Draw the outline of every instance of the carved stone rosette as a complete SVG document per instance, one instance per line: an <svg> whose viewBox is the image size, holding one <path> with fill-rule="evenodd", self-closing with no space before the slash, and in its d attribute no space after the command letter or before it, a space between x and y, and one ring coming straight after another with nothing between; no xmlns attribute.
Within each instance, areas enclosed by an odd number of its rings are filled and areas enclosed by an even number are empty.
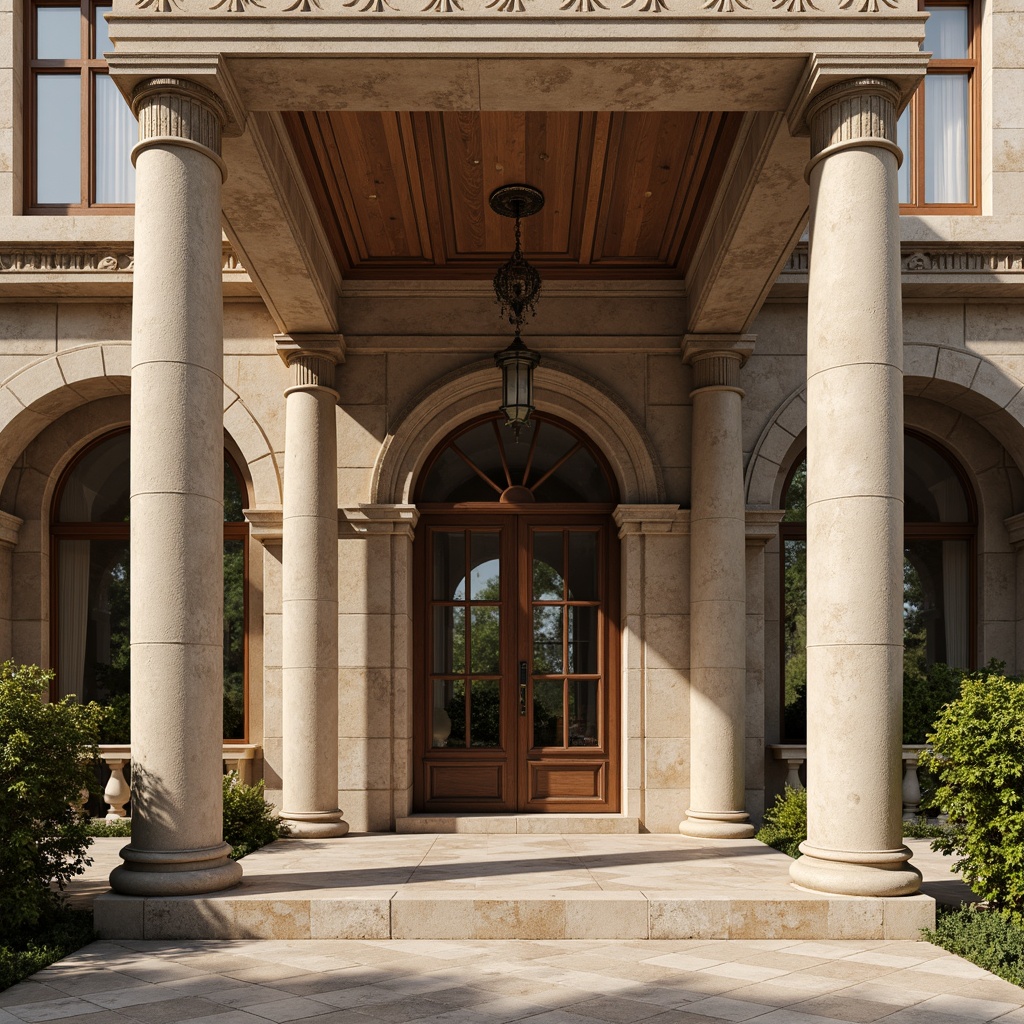
<svg viewBox="0 0 1024 1024"><path fill-rule="evenodd" d="M225 108L217 96L202 86L186 79L170 78L154 78L141 83L132 94L131 108L139 120L139 142L133 147L131 158L134 165L140 152L147 147L174 145L192 148L204 153L221 168L222 178L226 178L226 168L221 155L221 132L227 118Z"/></svg>
<svg viewBox="0 0 1024 1024"><path fill-rule="evenodd" d="M886 79L876 78L861 78L842 82L827 88L810 102L806 116L811 138L811 159L808 165L807 175L815 164L825 157L845 148L872 146L890 149L902 162L902 154L896 143L896 131L900 91L896 84Z"/></svg>

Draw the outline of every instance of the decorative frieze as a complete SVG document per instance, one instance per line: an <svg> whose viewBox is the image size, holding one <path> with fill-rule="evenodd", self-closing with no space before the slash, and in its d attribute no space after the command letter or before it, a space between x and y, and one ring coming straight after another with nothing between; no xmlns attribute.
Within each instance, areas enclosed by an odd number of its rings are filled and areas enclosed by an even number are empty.
<svg viewBox="0 0 1024 1024"><path fill-rule="evenodd" d="M990 247L922 248L904 244L901 259L901 271L905 274L936 275L973 273L980 274L1024 274L1024 245L1006 246L995 249ZM801 243L793 251L781 272L783 276L806 275L809 270L810 257L807 243Z"/></svg>
<svg viewBox="0 0 1024 1024"><path fill-rule="evenodd" d="M126 247L97 249L38 247L22 245L16 248L0 247L0 274L41 273L71 274L76 273L130 273L134 271L134 254L132 249ZM224 246L222 271L227 274L247 275L247 271L230 247Z"/></svg>

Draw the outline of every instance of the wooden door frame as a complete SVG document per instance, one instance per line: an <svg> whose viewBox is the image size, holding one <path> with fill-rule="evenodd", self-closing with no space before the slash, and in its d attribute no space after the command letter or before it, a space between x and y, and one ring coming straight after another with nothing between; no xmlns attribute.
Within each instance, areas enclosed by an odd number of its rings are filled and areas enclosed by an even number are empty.
<svg viewBox="0 0 1024 1024"><path fill-rule="evenodd" d="M432 703L427 682L429 675L426 615L431 598L426 589L431 531L448 527L463 530L503 526L502 558L517 558L515 580L531 579L530 567L522 567L529 548L523 541L532 525L549 525L554 529L599 525L606 532L602 551L604 599L599 614L599 628L604 634L605 661L601 667L605 685L602 712L605 743L605 799L598 805L601 813L617 813L621 806L621 733L620 548L612 517L614 505L556 504L465 503L421 505L413 552L414 589L413 616L413 753L414 809L431 813L453 813L426 806L429 753L426 723L430 720ZM469 799L459 802L459 810L469 812L517 813L583 813L596 810L595 801L561 801L557 805L528 807L525 799L527 762L523 732L512 698L503 695L502 760L508 764L500 807L494 800L479 802ZM506 615L500 629L504 648L501 660L501 678L515 678L517 662L530 654L520 648L527 632L517 625L529 611L529 590L519 582L518 593L506 591L513 586L513 574L506 572L502 582L502 604L516 609L516 618ZM496 762L494 750L465 751L466 762ZM572 752L553 760L572 761ZM514 696L515 686L505 689ZM506 704L515 714L505 713Z"/></svg>

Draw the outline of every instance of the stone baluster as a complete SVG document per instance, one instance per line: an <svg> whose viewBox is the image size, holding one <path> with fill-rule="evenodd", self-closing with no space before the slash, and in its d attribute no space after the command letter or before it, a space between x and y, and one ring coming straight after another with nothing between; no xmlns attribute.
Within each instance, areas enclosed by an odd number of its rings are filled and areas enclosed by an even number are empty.
<svg viewBox="0 0 1024 1024"><path fill-rule="evenodd" d="M222 754L223 368L221 194L224 166L219 147L225 111L218 97L190 80L154 77L135 88L131 104L139 120L139 141L131 154L137 168L132 319L131 458L131 619L133 835L110 879L117 893L146 896L179 895L216 891L236 884L243 874L222 837Z"/></svg>
<svg viewBox="0 0 1024 1024"><path fill-rule="evenodd" d="M103 754L103 758L111 773L103 792L103 799L109 808L104 820L111 822L116 822L126 817L125 806L131 798L131 790L124 773L125 766L130 763L130 757L121 757Z"/></svg>
<svg viewBox="0 0 1024 1024"><path fill-rule="evenodd" d="M740 369L752 346L752 338L733 336L687 336L683 358L693 366L692 455L690 579L691 645L690 670L690 802L679 832L694 837L721 839L748 838L755 834L745 808L746 584L746 524L743 475Z"/></svg>
<svg viewBox="0 0 1024 1024"><path fill-rule="evenodd" d="M903 499L902 317L900 288L896 126L900 90L889 80L866 78L833 84L811 100L806 115L812 139L808 172L811 211L807 357L808 455L807 536L807 674L808 836L790 870L793 881L808 889L851 895L888 896L915 893L921 880L901 836L901 762Z"/></svg>

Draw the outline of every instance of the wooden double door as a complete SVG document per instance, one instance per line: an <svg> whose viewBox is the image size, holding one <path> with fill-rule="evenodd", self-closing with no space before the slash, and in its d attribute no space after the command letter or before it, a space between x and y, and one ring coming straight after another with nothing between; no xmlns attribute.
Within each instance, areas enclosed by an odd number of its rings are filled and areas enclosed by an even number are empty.
<svg viewBox="0 0 1024 1024"><path fill-rule="evenodd" d="M415 726L415 804L422 811L541 812L606 812L619 810L618 562L612 523L608 515L545 512L423 515L417 531Z"/></svg>

